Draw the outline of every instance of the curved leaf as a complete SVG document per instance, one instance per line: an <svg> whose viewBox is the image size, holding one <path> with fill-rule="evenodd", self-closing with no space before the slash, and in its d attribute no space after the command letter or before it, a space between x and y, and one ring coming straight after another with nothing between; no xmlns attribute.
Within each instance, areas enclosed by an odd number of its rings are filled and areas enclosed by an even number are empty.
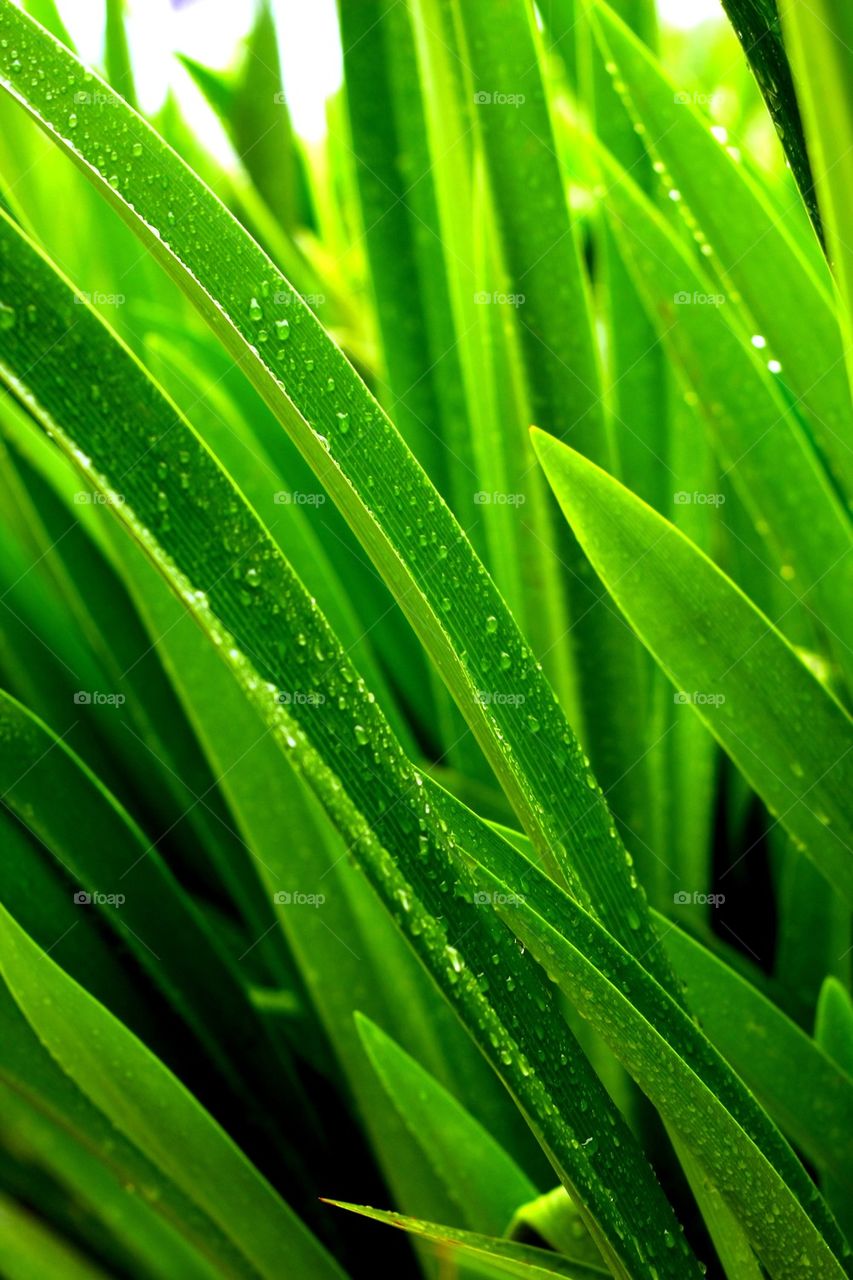
<svg viewBox="0 0 853 1280"><path fill-rule="evenodd" d="M331 1200L327 1203L404 1230L435 1245L440 1256L453 1259L457 1256L489 1264L493 1269L486 1274L507 1275L519 1280L539 1280L556 1275L571 1280L598 1280L606 1274L602 1270L570 1261L555 1253L501 1239L422 1221L386 1211Z"/></svg>
<svg viewBox="0 0 853 1280"><path fill-rule="evenodd" d="M723 572L673 526L601 470L544 433L536 432L536 446L542 463L566 515L611 594L679 692L675 700L693 707L777 818L848 901L853 903L853 828L848 802L853 786L853 743L848 716L773 626Z"/></svg>
<svg viewBox="0 0 853 1280"><path fill-rule="evenodd" d="M243 1255L247 1277L254 1270L270 1279L279 1275L283 1255L310 1280L343 1280L344 1273L190 1094L130 1032L61 970L17 925L4 907L0 906L0 971L22 1012L64 1072L179 1188L213 1218Z"/></svg>
<svg viewBox="0 0 853 1280"><path fill-rule="evenodd" d="M633 887L600 790L589 785L582 751L507 610L461 532L378 405L303 302L260 249L170 148L94 75L7 0L0 7L0 81L81 166L190 297L237 362L277 414L355 530L454 695L497 776L547 862L560 870L621 939L654 967L663 964L643 898ZM628 916L641 920L637 931L626 926ZM518 716L518 696L524 696L525 715ZM287 298L286 318L275 298Z"/></svg>
<svg viewBox="0 0 853 1280"><path fill-rule="evenodd" d="M474 873L484 890L496 895L496 909L583 1016L596 1028L663 1116L683 1139L738 1218L771 1275L786 1280L818 1275L840 1279L849 1267L850 1255L842 1236L804 1169L759 1105L692 1020L594 920L537 869L508 848L488 867L472 859ZM587 1145L608 1141L608 1136L591 1131Z"/></svg>
<svg viewBox="0 0 853 1280"><path fill-rule="evenodd" d="M0 243L15 247L1 283L18 302L25 297L40 323L16 323L0 332L0 375L91 483L108 498L109 511L133 534L214 645L262 716L274 740L313 788L376 890L519 1104L529 1124L591 1224L597 1243L626 1274L648 1280L648 1267L638 1239L639 1224L653 1219L659 1232L678 1230L674 1215L633 1139L568 1031L534 962L521 958L507 930L474 900L471 882L455 853L454 827L477 819L414 769L391 734L382 712L268 533L202 444L122 345L8 220L0 218ZM574 1135L594 1117L623 1133L618 1162L608 1149L586 1153ZM613 1188L629 1175L636 1189L628 1201L616 1204ZM671 1274L696 1265L680 1251L671 1255ZM623 927L637 933L642 920L636 910Z"/></svg>
<svg viewBox="0 0 853 1280"><path fill-rule="evenodd" d="M535 1187L485 1129L415 1061L368 1019L357 1016L359 1032L367 1053L389 1097L458 1205L464 1220L471 1229L487 1234L503 1234L518 1207L537 1193Z"/></svg>

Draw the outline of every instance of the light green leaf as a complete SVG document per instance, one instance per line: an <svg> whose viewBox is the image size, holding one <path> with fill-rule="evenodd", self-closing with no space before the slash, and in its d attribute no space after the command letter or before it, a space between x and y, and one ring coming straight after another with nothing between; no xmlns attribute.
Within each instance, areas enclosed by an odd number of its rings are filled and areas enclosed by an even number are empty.
<svg viewBox="0 0 853 1280"><path fill-rule="evenodd" d="M690 1002L708 1036L768 1109L785 1132L812 1162L829 1170L853 1192L853 1168L847 1138L853 1130L853 1082L827 1055L827 1047L813 1041L766 997L695 940L677 928L670 928L663 941L687 986Z"/></svg>
<svg viewBox="0 0 853 1280"><path fill-rule="evenodd" d="M536 1188L485 1129L426 1071L368 1019L357 1015L357 1024L362 1041L390 1099L458 1205L464 1221L470 1229L491 1235L504 1234L518 1206L535 1196Z"/></svg>
<svg viewBox="0 0 853 1280"><path fill-rule="evenodd" d="M48 849L65 873L66 911L55 923L55 936L45 939L48 946L77 924L75 917L88 911L100 916L118 943L129 947L167 1001L185 1022L214 1070L222 1075L260 1125L266 1108L284 1089L297 1090L293 1067L275 1050L251 1006L241 980L150 841L69 749L40 722L10 697L0 691L0 786L4 806ZM88 901L75 906L71 895L83 895Z"/></svg>
<svg viewBox="0 0 853 1280"><path fill-rule="evenodd" d="M62 1069L126 1137L130 1138L178 1187L218 1224L242 1255L247 1277L254 1269L265 1278L279 1275L283 1255L310 1280L342 1280L343 1272L223 1132L170 1072L118 1021L62 971L17 925L4 907L0 906L0 970L21 1011Z"/></svg>
<svg viewBox="0 0 853 1280"><path fill-rule="evenodd" d="M853 833L848 802L853 786L853 759L849 718L770 622L716 566L680 532L604 472L548 436L536 432L537 452L565 513L610 593L677 689L676 701L693 707L779 821L805 849L825 876L853 903Z"/></svg>
<svg viewBox="0 0 853 1280"><path fill-rule="evenodd" d="M805 1280L809 1276L843 1277L846 1253L841 1234L804 1169L756 1101L692 1020L593 919L540 871L505 849L499 859L492 857L490 868L474 862L473 871L485 890L498 895L495 909L536 957L578 1011L597 1030L704 1169L738 1219L771 1276L786 1280ZM611 1140L591 1129L585 1144L592 1146ZM677 1240L668 1237L667 1244L674 1250Z"/></svg>
<svg viewBox="0 0 853 1280"><path fill-rule="evenodd" d="M788 58L783 41L777 0L723 0L723 6L741 43L785 151L786 156L818 236L822 234L821 219L816 197L814 182Z"/></svg>
<svg viewBox="0 0 853 1280"><path fill-rule="evenodd" d="M46 1275L62 1280L106 1280L106 1273L50 1229L38 1216L7 1196L0 1194L0 1247L3 1251L4 1271L9 1280L39 1280Z"/></svg>
<svg viewBox="0 0 853 1280"><path fill-rule="evenodd" d="M688 233L695 231L708 251L703 264L709 273L717 273L724 294L754 320L749 334L764 339L763 356L781 363L782 376L797 402L802 402L811 427L846 499L853 499L853 456L846 427L852 407L845 375L841 335L828 270L815 240L807 254L790 228L799 211L792 207L781 218L744 162L735 159L728 148L725 130L714 126L669 77L651 53L601 0L596 1L594 13L604 55L610 62L631 115L643 128L642 136L659 168L664 191L677 193L676 206L689 218ZM672 292L694 293L688 273ZM713 297L717 290L699 287L695 294Z"/></svg>
<svg viewBox="0 0 853 1280"><path fill-rule="evenodd" d="M454 1259L461 1254L460 1262L466 1258L491 1264L495 1274L512 1276L517 1280L535 1280L539 1277L563 1276L568 1280L596 1280L606 1274L601 1270L569 1261L558 1254L537 1248L402 1216L398 1214L343 1202L330 1200L328 1203L408 1232L434 1244L440 1257Z"/></svg>
<svg viewBox="0 0 853 1280"><path fill-rule="evenodd" d="M488 829L413 767L393 738L379 706L352 667L322 616L255 515L176 411L88 307L76 300L59 275L8 221L0 219L0 239L15 246L4 282L7 295L34 307L40 324L15 324L2 330L0 372L95 489L106 494L108 511L134 536L211 641L261 715L272 737L316 793L372 884L514 1097L567 1187L585 1212L602 1251L633 1277L648 1279L647 1264L636 1243L640 1220L654 1219L658 1232L677 1231L676 1220L641 1153L564 1024L537 966L519 955L513 940L492 913L473 900L473 884L457 856L454 829L459 825L485 839ZM622 1134L618 1166L609 1150L586 1153L573 1135L596 1117ZM617 1206L612 1188L629 1175L636 1194ZM94 387L110 414L96 413L78 391ZM696 1266L680 1253L671 1255L670 1275ZM640 933L640 898L637 905L622 932ZM62 371L74 363L79 375L70 389Z"/></svg>
<svg viewBox="0 0 853 1280"><path fill-rule="evenodd" d="M830 3L826 0L779 0L779 9L793 71L796 93L803 113L807 145L834 274L840 296L840 312L848 371L853 386L853 253L851 246L849 193L853 174L853 103L849 72L850 49L853 44L853 17L848 6Z"/></svg>
<svg viewBox="0 0 853 1280"><path fill-rule="evenodd" d="M80 165L185 290L237 362L280 418L352 525L454 695L500 781L549 864L560 869L625 942L652 966L663 964L641 896L632 888L623 852L610 835L610 817L600 791L588 785L583 754L506 609L449 513L349 364L270 260L149 126L123 106L108 89L7 0L1 0L0 31L9 44L0 48L0 80ZM70 107L77 84L92 97L82 123ZM113 172L112 149L127 157L121 174ZM518 716L518 691L524 685L525 715ZM288 300L286 318L275 301L277 293ZM637 931L625 925L629 914L641 920ZM44 91L49 82L63 86L56 95ZM192 210L178 219L172 204ZM454 607L455 596L465 597L465 608ZM157 528L162 516L153 511L150 522ZM44 70L44 81L30 72Z"/></svg>
<svg viewBox="0 0 853 1280"><path fill-rule="evenodd" d="M827 476L796 411L768 365L750 341L749 331L732 300L717 292L706 273L658 211L614 161L601 152L610 187L606 209L619 233L619 243L652 315L662 321L663 337L717 456L720 474L711 494L673 493L674 503L726 503L722 482L730 473L740 499L768 547L771 565L795 606L800 599L827 633L826 642L843 672L853 679L850 645L853 588L850 519ZM799 478L796 486L789 484L792 467Z"/></svg>

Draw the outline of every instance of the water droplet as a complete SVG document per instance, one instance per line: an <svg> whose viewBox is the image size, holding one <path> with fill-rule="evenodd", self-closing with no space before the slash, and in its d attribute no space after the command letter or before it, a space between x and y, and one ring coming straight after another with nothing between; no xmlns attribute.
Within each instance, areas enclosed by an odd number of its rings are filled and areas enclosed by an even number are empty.
<svg viewBox="0 0 853 1280"><path fill-rule="evenodd" d="M14 327L16 319L16 312L14 308L6 304L0 303L0 331L7 331Z"/></svg>
<svg viewBox="0 0 853 1280"><path fill-rule="evenodd" d="M354 726L354 733L356 740L359 745L366 745L369 740L369 736L365 727L359 723Z"/></svg>
<svg viewBox="0 0 853 1280"><path fill-rule="evenodd" d="M488 634L493 634L496 632L498 624L496 616L491 615L486 618L485 629Z"/></svg>
<svg viewBox="0 0 853 1280"><path fill-rule="evenodd" d="M252 297L249 306L249 312L251 320L255 322L261 321L263 317L263 313L257 298Z"/></svg>

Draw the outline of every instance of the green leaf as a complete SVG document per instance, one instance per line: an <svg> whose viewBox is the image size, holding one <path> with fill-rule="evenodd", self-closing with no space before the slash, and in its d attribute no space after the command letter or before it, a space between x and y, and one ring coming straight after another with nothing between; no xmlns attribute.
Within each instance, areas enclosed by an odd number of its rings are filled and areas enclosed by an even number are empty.
<svg viewBox="0 0 853 1280"><path fill-rule="evenodd" d="M708 1036L773 1115L776 1121L811 1162L829 1170L853 1192L853 1167L846 1137L853 1129L853 1081L833 1063L826 1047L810 1038L767 998L686 933L671 926L663 941L687 986L690 1002Z"/></svg>
<svg viewBox="0 0 853 1280"><path fill-rule="evenodd" d="M28 938L5 909L0 906L0 970L18 1006L65 1073L174 1183L216 1222L241 1253L247 1276L253 1267L264 1277L278 1276L283 1255L307 1277L342 1280L343 1272L192 1096L125 1027L72 980Z"/></svg>
<svg viewBox="0 0 853 1280"><path fill-rule="evenodd" d="M290 232L305 219L303 178L296 140L293 133L282 80L275 26L269 0L263 0L258 6L254 24L246 41L239 67L229 77L213 72L184 56L181 61L218 115L260 195L281 227Z"/></svg>
<svg viewBox="0 0 853 1280"><path fill-rule="evenodd" d="M849 994L835 978L829 976L822 987L817 1014L815 1034L817 1042L849 1078L853 1075L853 1012Z"/></svg>
<svg viewBox="0 0 853 1280"><path fill-rule="evenodd" d="M822 235L821 216L815 196L814 182L789 61L783 41L777 0L723 0L723 5L740 41L774 123L788 161L818 236Z"/></svg>
<svg viewBox="0 0 853 1280"><path fill-rule="evenodd" d="M848 976L850 967L851 919L847 904L820 873L810 859L796 850L782 829L770 834L779 836L782 864L778 876L779 917L774 971L781 988L778 999L801 1026L811 1026L822 985L828 973L834 973L840 979Z"/></svg>
<svg viewBox="0 0 853 1280"><path fill-rule="evenodd" d="M548 863L561 871L628 945L653 966L663 965L644 904L632 886L619 842L610 835L611 819L599 790L589 786L582 752L507 611L462 534L394 430L350 366L268 258L157 135L7 0L0 7L0 31L9 43L0 56L0 80L75 159L188 294L231 354L281 419L360 538L455 697L501 783ZM92 98L82 124L69 107L77 84ZM288 298L287 328L282 329L275 294ZM106 158L115 149L127 159L120 175ZM149 524L162 524L155 493ZM62 93L48 96L40 85L62 84ZM524 686L524 716L518 716L518 693ZM641 918L637 931L626 926L628 915ZM193 210L177 219L175 205ZM36 67L46 74L31 83ZM457 594L466 606L453 607Z"/></svg>
<svg viewBox="0 0 853 1280"><path fill-rule="evenodd" d="M546 1241L550 1247L576 1261L593 1266L601 1266L601 1255L588 1233L578 1209L562 1186L559 1186L518 1208L506 1236L523 1242L531 1231Z"/></svg>
<svg viewBox="0 0 853 1280"><path fill-rule="evenodd" d="M54 0L27 0L26 8L31 15L53 35L70 49L74 50L74 45L60 15Z"/></svg>
<svg viewBox="0 0 853 1280"><path fill-rule="evenodd" d="M727 1280L762 1280L763 1271L737 1218L711 1178L692 1154L688 1145L669 1128L668 1132L718 1255Z"/></svg>
<svg viewBox="0 0 853 1280"><path fill-rule="evenodd" d="M124 8L124 0L107 0L106 7L105 56L107 77L115 90L132 106L136 106L133 71L127 37Z"/></svg>
<svg viewBox="0 0 853 1280"><path fill-rule="evenodd" d="M483 888L496 895L496 909L584 1018L598 1031L665 1119L683 1139L737 1217L771 1276L790 1280L811 1275L842 1277L847 1254L842 1236L804 1169L759 1105L692 1020L606 931L550 880L514 852L505 852L488 867L475 862L473 869ZM606 1139L592 1129L586 1143L593 1146ZM668 1236L665 1241L673 1250L677 1242Z"/></svg>
<svg viewBox="0 0 853 1280"><path fill-rule="evenodd" d="M404 7L384 0L356 5L339 4L349 122L364 239L382 352L378 395L407 444L478 547L488 539L489 519L497 509L478 510L473 496L479 484L470 439L476 433L477 413L469 430L462 370L477 339L454 321L450 292L459 247L442 239L434 183L449 178L448 166L433 166L425 125L410 16ZM423 718L438 721L449 760L470 776L484 776L483 759L443 684L430 672L433 705ZM503 557L499 571L509 605L517 594L507 594L505 566L517 565L518 555ZM481 399L486 395L487 372L479 367L477 381Z"/></svg>
<svg viewBox="0 0 853 1280"><path fill-rule="evenodd" d="M0 786L4 804L49 851L68 875L64 885L68 907L48 945L75 925L75 916L88 910L101 915L117 941L131 949L141 966L190 1029L198 1045L259 1122L270 1102L279 1095L282 1087L297 1089L292 1068L272 1047L235 971L148 839L66 746L18 703L0 691ZM75 908L71 896L84 894L91 901Z"/></svg>
<svg viewBox="0 0 853 1280"><path fill-rule="evenodd" d="M459 350L459 377L447 368L451 391L465 393L461 412L450 415L446 447L461 461L452 493L452 507L477 548L481 546L499 591L548 674L577 731L580 727L572 650L563 642L570 623L562 570L555 556L555 525L548 492L534 471L526 428L533 414L521 353L522 337L512 285L500 243L496 197L472 123L473 84L466 68L469 60L453 7L442 0L427 0L410 8L420 82L430 173L434 178L437 219L430 214L424 219L434 228L433 257L442 250L437 266L426 263L421 273L427 278L446 276L453 331L438 349L439 369L447 365L446 352ZM405 103L410 97L410 86L404 78L397 92ZM396 69L399 55L394 46L390 64Z"/></svg>
<svg viewBox="0 0 853 1280"><path fill-rule="evenodd" d="M457 1093L495 1137L530 1165L540 1153L520 1116L507 1106L502 1086L441 997L356 867L345 858L346 846L311 793L282 756L261 715L247 700L200 631L188 623L180 605L140 554L121 539L125 565L137 580L135 592L147 624L193 720L241 835L252 854L270 903L278 893L297 891L323 896L322 909L306 910L275 904L278 922L303 976L305 987L358 1104L392 1190L409 1212L452 1214L452 1201L432 1196L437 1181L429 1166L418 1167L418 1148L393 1110L359 1043L352 1016L359 1007L393 1030L395 1037ZM253 948L253 955L271 939L270 933ZM280 838L283 830L290 832L286 847Z"/></svg>
<svg viewBox="0 0 853 1280"><path fill-rule="evenodd" d="M566 1028L536 964L524 958L494 914L473 900L473 884L457 857L454 828L473 829L477 841L490 837L487 828L422 775L406 758L377 705L264 527L181 417L92 311L76 299L58 274L8 220L0 219L0 240L15 246L4 282L6 295L33 307L40 323L14 324L1 332L0 373L89 482L107 498L106 507L137 540L210 640L262 717L275 743L300 771L349 843L352 854L514 1097L564 1182L584 1210L601 1251L630 1276L649 1280L648 1267L636 1244L641 1223L653 1219L660 1234L678 1231L674 1215L628 1130ZM587 1153L573 1135L596 1118L622 1134L618 1165L610 1149ZM641 933L641 898L631 890L632 913L621 928L633 937ZM635 1194L615 1204L613 1188L629 1175ZM685 1272L685 1255L673 1252L666 1275ZM594 792L581 811L580 831L591 804L602 803ZM63 371L71 366L78 375L70 388Z"/></svg>
<svg viewBox="0 0 853 1280"><path fill-rule="evenodd" d="M467 1226L472 1230L494 1235L504 1233L519 1205L535 1196L536 1188L484 1128L415 1061L368 1019L358 1016L357 1023L362 1041L388 1095L458 1205Z"/></svg>
<svg viewBox="0 0 853 1280"><path fill-rule="evenodd" d="M493 195L499 261L506 272L506 291L523 302L511 309L516 322L520 363L528 409L523 426L538 421L604 466L616 465L615 435L622 425L606 407L600 354L595 337L590 288L558 158L542 67L542 55L532 7L517 0L504 0L497 19L494 5L478 0L462 0L452 7L459 31L457 57L463 76L469 116L483 153L488 191ZM536 536L539 563L557 556L566 585L577 691L555 681L558 694L578 724L578 730L597 777L638 845L645 835L644 814L640 813L640 832L632 834L638 817L631 789L632 774L647 747L640 729L645 657L617 615L607 607L575 538L561 526L552 504L546 502ZM567 627L554 620L551 641L543 650L534 618L556 597L552 586L525 616L525 630L536 653L564 652ZM535 465L525 440L525 474ZM496 411L500 413L506 397L499 396ZM444 37L455 50L454 36Z"/></svg>
<svg viewBox="0 0 853 1280"><path fill-rule="evenodd" d="M818 1004L815 1028L815 1039L820 1048L838 1067L846 1083L853 1082L853 1005L847 990L834 978L829 976L823 985ZM853 1225L849 1178L839 1178L833 1168L834 1161L825 1159L823 1165L822 1188L828 1202L849 1240Z"/></svg>
<svg viewBox="0 0 853 1280"><path fill-rule="evenodd" d="M57 1235L33 1213L6 1196L0 1196L0 1246L3 1250L5 1273L9 1280L38 1280L46 1274L64 1280L105 1280L106 1273Z"/></svg>
<svg viewBox="0 0 853 1280"><path fill-rule="evenodd" d="M847 802L853 785L849 718L771 623L705 555L669 523L598 468L542 432L534 433L539 457L565 513L612 596L676 688L676 701L693 707L771 811L849 902L853 902L853 831Z"/></svg>
<svg viewBox="0 0 853 1280"><path fill-rule="evenodd" d="M0 1056L0 1092L4 1114L3 1151L10 1153L18 1169L38 1169L50 1177L52 1185L72 1199L78 1210L97 1224L113 1245L102 1249L105 1256L163 1280L179 1275L201 1280L239 1271L239 1254L213 1222L123 1135L66 1076L34 1035L4 984L0 989L0 1024L3 1034ZM139 1188L139 1194L128 1195L128 1187Z"/></svg>
<svg viewBox="0 0 853 1280"><path fill-rule="evenodd" d="M829 255L841 300L841 322L844 335L848 374L853 387L853 253L850 246L849 193L853 170L853 102L849 74L849 55L853 39L853 18L848 7L835 5L823 0L779 0L782 24L794 72L795 85L805 124L807 145L825 229Z"/></svg>
<svg viewBox="0 0 853 1280"><path fill-rule="evenodd" d="M704 422L721 471L710 500L723 505L722 483L730 473L746 511L761 532L780 582L785 584L793 605L801 601L827 633L826 641L842 671L853 680L853 665L846 639L851 629L851 528L849 518L828 479L799 418L751 342L742 321L713 286L696 261L643 194L611 160L601 156L611 182L608 210L623 233L619 241L651 312L667 320L663 338ZM673 495L676 504L706 499L710 496L680 492ZM790 467L797 468L798 486L789 483Z"/></svg>
<svg viewBox="0 0 853 1280"><path fill-rule="evenodd" d="M596 1280L606 1274L602 1270L572 1262L546 1250L419 1220L389 1212L329 1199L329 1204L406 1231L435 1245L440 1256L454 1259L458 1255L491 1264L496 1274L510 1276L520 1280L533 1280L537 1277L563 1276L570 1280Z"/></svg>
<svg viewBox="0 0 853 1280"><path fill-rule="evenodd" d="M720 126L714 126L667 75L651 53L601 0L597 0L594 12L604 55L615 69L622 94L661 173L662 189L676 192L675 206L685 217L687 231L701 237L704 273L716 274L726 301L719 309L724 313L734 310L752 320L744 339L763 339L763 362L773 357L781 366L781 377L805 415L846 501L853 497L853 460L846 426L851 410L849 389L844 375L843 346L828 270L817 245L807 254L793 233L794 209L781 216L745 163L731 155ZM685 254L673 285L668 274L659 286L657 304L670 324L718 309L710 305L684 304L675 311L671 306L674 294L714 298L720 290L697 279ZM702 363L711 387L715 379L713 353L706 352ZM621 242L635 238L624 226L616 231ZM647 249L659 253L657 233ZM617 200L614 207L623 221L627 216Z"/></svg>

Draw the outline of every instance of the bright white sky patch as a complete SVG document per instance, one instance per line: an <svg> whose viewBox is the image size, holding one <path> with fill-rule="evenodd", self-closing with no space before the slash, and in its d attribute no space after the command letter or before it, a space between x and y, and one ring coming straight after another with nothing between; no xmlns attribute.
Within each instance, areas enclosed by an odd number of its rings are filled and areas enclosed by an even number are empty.
<svg viewBox="0 0 853 1280"><path fill-rule="evenodd" d="M128 0L127 19L138 92L143 110L156 111L170 86L176 93L189 126L220 160L227 161L228 149L220 127L172 55L179 51L212 68L225 68L232 62L237 46L252 24L255 0L187 0L176 8L167 0ZM325 133L325 101L342 83L342 61L335 0L273 0L279 36L280 55L287 98L296 131L307 140L319 140ZM58 0L58 6L85 62L99 62L103 45L104 0ZM658 0L663 23L687 30L708 19L724 17L720 0Z"/></svg>
<svg viewBox="0 0 853 1280"><path fill-rule="evenodd" d="M709 19L725 19L725 14L720 0L658 0L658 10L661 21L667 25L683 29L690 29Z"/></svg>
<svg viewBox="0 0 853 1280"><path fill-rule="evenodd" d="M253 0L189 0L176 8L167 0L129 0L127 7L128 32L140 102L145 111L156 111L170 86L176 91L190 126L217 155L224 159L222 135L172 56L179 51L212 68L225 68L232 63L238 44L251 28L255 7ZM325 102L342 81L342 60L334 0L273 0L279 35L280 55L286 92L295 128L306 139L320 139L325 131ZM85 62L99 63L103 46L104 0L59 0L58 7Z"/></svg>

